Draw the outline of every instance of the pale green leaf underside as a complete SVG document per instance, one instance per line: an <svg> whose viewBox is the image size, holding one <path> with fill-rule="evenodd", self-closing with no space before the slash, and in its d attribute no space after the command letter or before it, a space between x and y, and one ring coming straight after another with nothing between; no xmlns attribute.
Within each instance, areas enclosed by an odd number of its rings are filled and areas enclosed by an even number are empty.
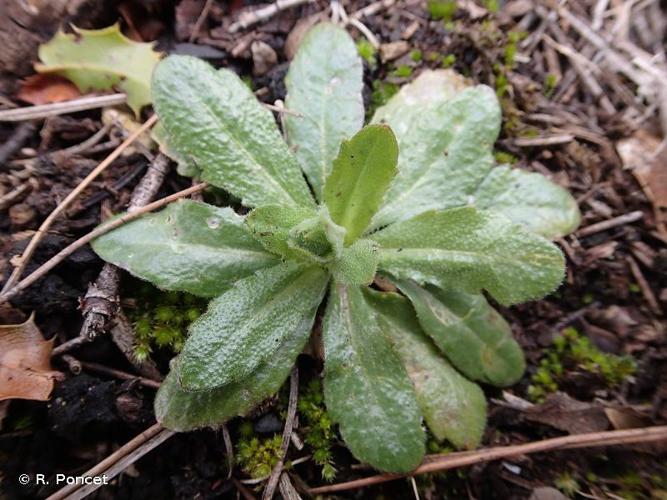
<svg viewBox="0 0 667 500"><path fill-rule="evenodd" d="M317 267L305 267L292 262L259 271L254 275L238 282L232 288L210 303L207 311L189 327L189 336L179 357L177 367L181 384L185 390L196 391L211 389L242 380L247 377L269 358L288 336L311 330L316 310L323 296L328 279L325 271Z"/></svg>
<svg viewBox="0 0 667 500"><path fill-rule="evenodd" d="M327 409L334 422L339 423L340 431L352 454L360 460L382 470L394 472L407 472L419 465L424 453L424 433L421 427L421 417L414 390L405 369L380 330L375 313L365 299L361 288L335 284L331 288L329 301L323 322L323 338L325 358L324 393Z"/></svg>
<svg viewBox="0 0 667 500"><path fill-rule="evenodd" d="M279 390L289 373L297 356L302 350L310 335L310 328L300 328L290 333L268 359L249 375L241 380L212 390L193 392L184 391L179 384L176 371L172 370L162 384L157 394L154 405L157 420L167 428L177 431L187 431L203 427L217 427L232 417L245 415L261 402Z"/></svg>
<svg viewBox="0 0 667 500"><path fill-rule="evenodd" d="M189 200L179 200L157 213L146 215L98 238L92 242L92 247L100 257L163 289L188 292L203 297L216 297L230 287L238 280L253 274L256 270L274 265L279 262L275 256L265 251L259 243L254 240L240 217L229 208L221 208Z"/></svg>
<svg viewBox="0 0 667 500"><path fill-rule="evenodd" d="M553 239L575 230L581 220L577 204L570 194L540 174L502 167L493 168L492 146L497 136L500 124L500 109L494 92L486 86L467 87L463 78L449 70L424 71L411 83L404 86L388 103L377 110L372 121L388 123L396 135L399 145L399 173L390 189L383 206L372 221L372 227L377 228L395 221L404 220L429 209L442 209L468 205L502 213L512 220L545 237Z"/></svg>
<svg viewBox="0 0 667 500"><path fill-rule="evenodd" d="M578 227L581 218L578 206L571 194L565 189L550 181L542 174L529 172L504 166L500 166L491 170L479 186L469 202L481 209L501 213L514 222L521 224L528 229L549 239L560 237L571 233Z"/></svg>
<svg viewBox="0 0 667 500"><path fill-rule="evenodd" d="M422 287L411 281L397 281L401 291L407 295L414 307L423 330L429 335L454 366L469 378L501 387L512 385L522 377L525 367L525 360L521 348L513 338L511 328L498 312L489 305L482 294L469 294L455 290L443 290L432 286Z"/></svg>
<svg viewBox="0 0 667 500"><path fill-rule="evenodd" d="M210 65L196 58L187 56L170 56L159 63L153 74L152 87L154 106L166 132L168 146L176 155L201 170L203 180L225 189L242 200L243 204L250 207L267 204L314 206L314 202L295 158L289 151L270 111L262 107L250 90L233 72L226 70L217 71Z"/></svg>
<svg viewBox="0 0 667 500"><path fill-rule="evenodd" d="M109 90L116 88L126 93L128 104L137 116L144 105L150 104L151 100L150 80L154 68L160 58L160 54L153 50L153 43L139 43L124 37L117 24L100 30L88 30L75 28L76 34L67 34L60 31L47 43L40 45L39 52L40 63L35 66L39 73L55 73L72 81L83 94L95 90Z"/></svg>
<svg viewBox="0 0 667 500"><path fill-rule="evenodd" d="M317 198L321 199L322 188L343 139L352 137L363 125L364 115L362 96L362 65L353 40L345 30L329 23L320 23L306 34L290 66L285 82L287 89L286 107L300 115L285 114L285 122L289 144L295 148L295 153L312 186Z"/></svg>
<svg viewBox="0 0 667 500"><path fill-rule="evenodd" d="M395 350L401 359L414 385L418 402L429 428L437 439L441 441L447 439L458 448L473 449L480 443L486 423L486 402L483 391L474 383L466 379L453 368L423 332L417 320L413 309L408 300L397 294L376 292L370 289L365 289L366 296L378 315L382 331L390 340Z"/></svg>
<svg viewBox="0 0 667 500"><path fill-rule="evenodd" d="M345 140L341 144L339 153L333 163L333 168L325 183L323 197L333 221L347 230L344 244L349 245L362 234L380 205L390 183L396 174L396 165L398 154L398 147L393 133L389 127L382 125L369 125L353 136L349 141Z"/></svg>
<svg viewBox="0 0 667 500"><path fill-rule="evenodd" d="M381 245L378 269L388 273L399 279L411 279L420 283L431 283L444 288L460 289L472 293L487 290L496 300L505 305L540 298L556 289L562 281L564 272L564 259L559 249L548 241L499 215L477 210L469 206L441 211L431 211L423 213L409 220L393 224L370 236Z"/></svg>

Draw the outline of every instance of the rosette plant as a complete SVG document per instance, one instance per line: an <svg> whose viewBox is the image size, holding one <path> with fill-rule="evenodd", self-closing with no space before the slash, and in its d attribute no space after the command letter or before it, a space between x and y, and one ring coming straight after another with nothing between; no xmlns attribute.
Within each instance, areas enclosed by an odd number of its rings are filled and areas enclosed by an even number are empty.
<svg viewBox="0 0 667 500"><path fill-rule="evenodd" d="M570 232L579 222L578 208L569 194L539 174L494 165L492 148L500 127L500 108L492 88L468 85L451 71L425 72L381 107L365 128L362 95L362 65L350 35L332 24L319 24L305 36L286 76L288 113L283 114L286 142L273 116L234 73L190 57L170 56L158 64L152 79L152 97L166 147L184 170L230 193L251 211L247 215L187 199L130 223L94 241L94 250L103 258L164 289L183 291L212 299L206 312L190 326L189 336L158 393L155 404L157 418L167 427L179 431L219 425L232 417L245 414L281 387L307 342L320 310L324 364L324 394L328 412L354 456L381 470L406 473L419 464L425 452L424 421L436 438L466 449L478 445L485 425L486 402L477 382L507 387L522 377L525 359L506 322L490 305L483 292L504 306L541 297L559 287L564 273L564 256L548 239ZM381 276L383 287L373 286Z"/></svg>

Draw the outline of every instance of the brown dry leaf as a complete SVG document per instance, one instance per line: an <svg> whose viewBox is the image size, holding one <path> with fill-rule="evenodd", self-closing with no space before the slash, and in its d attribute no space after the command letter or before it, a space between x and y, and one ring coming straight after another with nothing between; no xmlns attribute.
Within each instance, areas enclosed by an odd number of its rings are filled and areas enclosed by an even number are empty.
<svg viewBox="0 0 667 500"><path fill-rule="evenodd" d="M530 421L542 423L571 434L577 434L604 431L610 426L603 407L598 404L582 402L572 398L564 393L558 392L548 396L544 403L527 409L523 413L524 418Z"/></svg>
<svg viewBox="0 0 667 500"><path fill-rule="evenodd" d="M45 341L31 316L25 323L13 325L0 325L0 400L13 399L47 400L53 388L55 378L60 377L60 372L51 370L50 361L54 341Z"/></svg>
<svg viewBox="0 0 667 500"><path fill-rule="evenodd" d="M75 85L67 79L54 74L37 74L28 77L22 83L16 97L21 100L34 105L38 105L59 102L77 98L81 96L81 94Z"/></svg>
<svg viewBox="0 0 667 500"><path fill-rule="evenodd" d="M656 156L662 142L659 138L650 134L646 130L640 129L631 136L616 143L616 148L625 168L630 169L644 190L648 198L659 208L667 208L667 148L663 148Z"/></svg>

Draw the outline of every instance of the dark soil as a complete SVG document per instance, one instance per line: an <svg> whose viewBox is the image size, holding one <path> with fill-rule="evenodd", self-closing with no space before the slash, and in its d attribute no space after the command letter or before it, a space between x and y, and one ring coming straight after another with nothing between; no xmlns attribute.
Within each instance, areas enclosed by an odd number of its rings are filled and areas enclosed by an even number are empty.
<svg viewBox="0 0 667 500"><path fill-rule="evenodd" d="M667 234L660 200L647 198L646 190L616 152L619 141L632 137L640 129L658 135L660 118L651 114L642 122L629 118L646 111L648 103L630 99L637 89L626 79L609 71L598 78L615 111L611 114L572 68L569 58L530 38L543 30L540 16L520 7L524 2L507 2L499 14L474 8L464 1L448 20L432 20L424 1L403 0L362 20L383 44L405 39L410 49L397 59L365 65L366 107L378 106L382 92L409 80L424 67L441 68L444 56L452 55L447 64L476 82L491 85L503 95L504 127L496 147L519 168L542 172L570 190L579 202L583 218L580 231L559 241L568 259L567 281L557 292L541 301L501 310L527 354L529 366L523 381L508 390L526 400L531 379L555 337L566 327L574 328L602 352L634 357L637 373L614 387L601 375L570 365L558 381L560 391L587 405L585 410L562 401L541 407L541 418L532 417L494 388L484 387L490 402L490 416L483 446L515 444L566 434L574 422L600 430L667 423L667 341L663 311L667 306ZM76 376L67 361L56 357L53 366L67 374L56 386L49 403L13 400L3 421L0 415L0 498L43 498L56 490L55 473L81 474L155 422L152 407L154 389L86 369ZM329 15L328 4L320 0L279 13L268 21L232 36L225 31L243 6L240 1L214 2L193 43L188 42L205 1L128 0L121 2L95 2L88 15L54 12L41 29L26 30L45 41L59 24L73 20L89 27L103 27L119 20L125 34L155 41L165 52L194 54L250 78L258 97L268 104L285 97L286 39L298 21L316 14ZM555 487L568 496L582 498L667 498L665 443L536 454L415 479L421 498L528 498L541 486ZM68 192L117 145L114 135L80 157L49 154L81 142L102 127L100 110L41 120L31 126L0 123L0 142L10 146L0 156L0 197L25 182L30 188L0 208L0 271L6 280L11 270L9 259L23 250L32 233ZM96 498L239 498L239 481L249 477L237 466L230 481L222 432L203 431L176 435L130 467L110 484L92 495ZM0 308L0 324L15 323L33 313L45 338L57 337L56 345L77 336L82 324L79 301L104 264L88 247L73 254L35 285ZM52 228L29 264L25 275L112 213L122 211L150 161L140 151L118 159ZM107 335L70 353L76 359L127 373L137 372ZM282 433L283 396L264 403L249 419L259 437ZM339 494L339 498L412 498L414 494L410 480L398 481ZM21 79L31 72L30 65L17 64L0 73L1 104L21 104L15 97ZM332 449L339 482L373 474L358 465L339 440ZM324 484L319 469L310 459L289 470L296 489ZM278 63L258 75L249 47L253 40L265 41L278 55ZM637 220L587 235L586 227L636 211L644 214ZM321 365L309 355L300 357L301 388L318 375ZM127 311L134 307L140 285L124 276L121 299ZM157 197L188 187L190 180L171 173ZM21 486L16 479L21 474L44 474L51 484ZM525 145L525 140L567 134L574 137L559 144ZM558 24L575 50L586 53L587 45L563 23ZM569 7L580 17L590 18L594 1ZM171 351L163 348L153 357L165 374ZM234 443L243 438L240 420L228 426ZM562 77L553 87L547 75L554 73L554 54ZM354 0L343 4L350 14L369 2ZM291 448L290 460L309 454L308 445L302 452ZM33 158L29 169L18 168L16 160ZM34 46L24 48L31 63L37 60ZM624 418L611 419L604 410L612 409ZM397 72L402 65L411 68L410 75ZM512 32L525 33L517 43ZM520 56L507 55L513 45ZM543 10L551 4L535 2ZM351 27L355 40L362 35ZM664 50L664 38L656 42Z"/></svg>

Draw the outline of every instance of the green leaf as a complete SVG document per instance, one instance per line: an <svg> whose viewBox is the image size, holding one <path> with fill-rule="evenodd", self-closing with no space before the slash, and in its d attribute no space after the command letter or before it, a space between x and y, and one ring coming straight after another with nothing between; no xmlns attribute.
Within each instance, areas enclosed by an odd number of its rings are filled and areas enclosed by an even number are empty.
<svg viewBox="0 0 667 500"><path fill-rule="evenodd" d="M432 286L422 287L411 281L397 281L401 291L407 295L415 308L421 326L448 358L453 365L469 378L502 387L511 385L521 378L525 369L525 359L521 348L513 338L511 328L498 312L489 305L482 294L469 294L451 289L445 290Z"/></svg>
<svg viewBox="0 0 667 500"><path fill-rule="evenodd" d="M468 204L468 198L487 174L493 165L492 147L500 128L500 108L494 91L485 85L465 89L452 95L446 93L447 99L434 99L432 103L418 99L408 99L392 113L378 111L376 115L382 117L395 132L399 145L398 174L389 189L383 205L375 215L371 223L371 228L378 228L398 221L405 220L428 210L449 208Z"/></svg>
<svg viewBox="0 0 667 500"><path fill-rule="evenodd" d="M162 153L177 163L177 171L179 175L190 177L199 178L201 175L201 170L193 163L186 158L180 157L177 152L176 152L169 147L167 133L161 122L157 122L155 126L150 130L151 138L158 144L160 152Z"/></svg>
<svg viewBox="0 0 667 500"><path fill-rule="evenodd" d="M235 286L210 303L207 311L190 326L188 338L180 355L177 368L183 388L192 392L211 389L244 379L275 354L275 349L291 335L300 335L303 330L309 331L313 323L316 310L323 296L328 279L325 271L317 267L305 267L292 262L280 264L272 268L260 270L254 275L237 282Z"/></svg>
<svg viewBox="0 0 667 500"><path fill-rule="evenodd" d="M424 70L410 83L402 86L399 91L387 103L376 110L372 118L371 123L389 123L397 137L403 137L411 126L413 120L427 109L435 107L447 101L466 88L467 84L462 76L450 69L443 69L439 70Z"/></svg>
<svg viewBox="0 0 667 500"><path fill-rule="evenodd" d="M411 382L399 359L380 330L375 313L364 298L361 288L335 284L331 289L329 301L323 322L323 338L325 358L324 393L327 409L334 422L339 423L341 433L352 454L358 459L382 470L393 472L408 472L419 464L424 454L424 433L421 427L421 417Z"/></svg>
<svg viewBox="0 0 667 500"><path fill-rule="evenodd" d="M76 34L66 34L60 30L49 42L39 46L39 57L42 62L35 65L36 70L41 73L54 73L62 76L73 82L83 94L95 90L109 90L116 88L126 93L128 104L137 116L144 105L150 104L151 100L150 79L154 68L161 56L153 50L153 43L138 43L127 38L119 31L119 24L98 30L88 30L72 27Z"/></svg>
<svg viewBox="0 0 667 500"><path fill-rule="evenodd" d="M163 289L188 292L203 297L215 297L231 287L237 280L251 275L257 270L277 264L279 259L264 251L260 244L253 239L240 217L229 208L220 208L190 200L178 200L157 213L145 215L98 238L92 242L92 247L100 257Z"/></svg>
<svg viewBox="0 0 667 500"><path fill-rule="evenodd" d="M574 231L579 225L581 218L577 203L568 191L550 181L541 174L501 166L493 169L477 188L471 203L479 208L503 214L514 222L521 224L530 230L547 238L552 239L566 235Z"/></svg>
<svg viewBox="0 0 667 500"><path fill-rule="evenodd" d="M500 109L494 92L486 86L467 87L464 78L450 70L423 71L413 82L404 86L388 103L377 110L372 121L388 123L396 135L399 145L399 173L389 191L384 204L371 222L371 228L378 228L396 221L404 220L430 209L444 209L467 205L502 213L512 220L547 238L555 238L573 231L579 223L580 217L576 203L569 193L539 174L499 167L493 168L492 146L497 136L500 122Z"/></svg>
<svg viewBox="0 0 667 500"><path fill-rule="evenodd" d="M285 81L287 89L286 107L301 116L285 115L285 123L289 144L296 148L296 155L313 188L317 198L321 200L321 194L325 179L330 171L342 140L351 137L363 126L364 110L362 96L362 64L353 41L345 30L329 23L321 23L312 28L304 37L298 51L290 65Z"/></svg>
<svg viewBox="0 0 667 500"><path fill-rule="evenodd" d="M399 279L411 279L421 283L427 282L446 288L452 288L474 293L485 289L498 301L504 305L540 298L556 289L562 281L564 272L564 259L558 248L548 241L509 221L504 216L477 210L470 206L440 211L431 211L423 213L409 220L393 224L370 236L381 245L378 269L389 273Z"/></svg>
<svg viewBox="0 0 667 500"><path fill-rule="evenodd" d="M333 262L331 267L334 278L341 283L360 286L365 285L370 285L373 281L376 272L378 260L378 253L377 244L371 240L364 239L355 241L350 247L343 248L341 257Z"/></svg>
<svg viewBox="0 0 667 500"><path fill-rule="evenodd" d="M345 244L349 245L363 233L382 201L388 186L396 174L396 165L398 154L398 147L393 133L389 127L382 125L371 125L364 128L348 141L342 141L339 154L333 164L333 170L326 180L323 197L334 222L347 229Z"/></svg>
<svg viewBox="0 0 667 500"><path fill-rule="evenodd" d="M266 204L315 206L313 200L296 160L283 140L271 112L262 107L250 90L234 73L228 70L217 71L210 65L196 58L187 56L170 56L159 63L153 74L152 86L154 105L165 130L168 146L176 155L201 169L203 181L222 187L241 199L243 204L249 207Z"/></svg>
<svg viewBox="0 0 667 500"><path fill-rule="evenodd" d="M259 403L279 390L289 373L297 356L302 350L310 335L310 328L301 328L295 330L288 335L269 358L247 377L212 390L189 392L182 389L178 381L176 370L172 370L162 384L156 396L154 405L157 420L167 428L177 431L189 431L197 428L218 426L233 417L246 415Z"/></svg>
<svg viewBox="0 0 667 500"><path fill-rule="evenodd" d="M269 251L286 258L296 258L300 259L304 257L303 252L290 247L289 242L290 233L293 228L304 221L317 216L317 212L312 208L297 206L266 205L254 209L246 218L246 222L254 237Z"/></svg>
<svg viewBox="0 0 667 500"><path fill-rule="evenodd" d="M414 385L418 402L429 428L435 437L441 441L447 439L458 448L472 449L480 444L486 421L486 401L483 392L478 386L461 375L446 361L433 344L424 334L415 316L415 312L407 299L392 293L382 293L367 289L365 293L367 298L377 313L382 330L389 339L403 362Z"/></svg>

